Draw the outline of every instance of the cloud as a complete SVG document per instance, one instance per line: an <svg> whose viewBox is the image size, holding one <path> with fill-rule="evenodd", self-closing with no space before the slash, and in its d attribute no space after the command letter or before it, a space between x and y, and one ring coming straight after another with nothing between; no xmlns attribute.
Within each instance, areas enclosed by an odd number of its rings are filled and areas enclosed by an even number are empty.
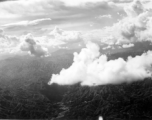
<svg viewBox="0 0 152 120"><path fill-rule="evenodd" d="M15 0L0 0L0 2L12 1L17 1Z"/></svg>
<svg viewBox="0 0 152 120"><path fill-rule="evenodd" d="M45 48L43 47L34 40L31 34L27 34L25 37L25 39L24 43L21 44L20 48L22 51L26 51L30 53L30 54L35 56L38 57L44 57L48 55L48 51L47 48Z"/></svg>
<svg viewBox="0 0 152 120"><path fill-rule="evenodd" d="M152 10L146 10L143 5L142 5L140 1L137 0L133 2L130 7L125 9L126 13L127 13L128 17L122 20L119 25L120 25L121 29L120 28L120 32L122 36L122 37L130 41L136 42L137 41L144 41L148 40L146 36L143 34L147 34L145 35L150 36L149 32L151 31L151 27L150 25L151 21L150 18L152 18Z"/></svg>
<svg viewBox="0 0 152 120"><path fill-rule="evenodd" d="M56 41L60 41L66 43L73 43L77 42L82 41L82 36L81 32L77 31L65 31L57 27L56 26L52 32L51 30L50 36L52 36Z"/></svg>
<svg viewBox="0 0 152 120"><path fill-rule="evenodd" d="M52 0L24 0L21 0L17 1L13 1L15 2L10 1L6 2L2 2L0 5L0 19L1 17L0 25L10 25L14 23L19 23L21 27L21 24L27 24L27 22L38 19L51 18L51 21L48 21L48 23L44 22L47 24L42 24L46 29L50 22L51 23L50 28L51 26L51 29L56 25L66 28L69 27L72 29L76 30L76 26L80 30L86 30L90 29L90 24L93 23L97 24L93 26L96 28L99 27L99 24L103 26L109 25L109 23L113 24L113 20L107 22L106 21L103 23L98 20L95 19L96 16L108 15L110 13L114 20L116 20L118 15L115 13L118 12L123 11L123 7L120 7L120 6L108 1L103 0L87 1L81 1L85 4L81 5L80 5L78 1L72 1ZM7 32L11 32L12 28L15 32L20 30L17 25L16 27L11 26L7 26ZM74 6L70 6L71 3L75 4Z"/></svg>
<svg viewBox="0 0 152 120"><path fill-rule="evenodd" d="M1 30L0 28L0 34L4 33L3 32L2 28Z"/></svg>
<svg viewBox="0 0 152 120"><path fill-rule="evenodd" d="M123 48L127 48L134 47L134 44L133 44L129 43L131 44L126 44L122 45Z"/></svg>
<svg viewBox="0 0 152 120"><path fill-rule="evenodd" d="M151 20L152 22L151 14L151 10L145 8L141 2L137 1L130 4L124 4L127 6L125 9L127 16L125 17L117 23L116 23L111 27L105 27L105 28L87 32L86 33L82 31L76 31L74 30L70 31L67 26L66 31L61 29L57 27L47 36L47 35L54 25L55 24L64 22L65 26L68 22L73 26L73 22L82 23L88 24L88 28L91 21L93 30L95 25L101 28L103 26L93 22L97 21L95 19L96 16L100 16L104 18L110 17L114 18L118 11L122 11L122 5L120 8L121 3L117 4L113 3L108 0L98 1L85 1L83 5L77 4L79 5L72 6L68 5L62 1L50 1L46 0L45 2L41 0L35 1L36 2L30 1L25 2L24 0L22 1L10 2L10 1L6 4L0 5L0 9L4 9L10 12L10 5L15 5L15 7L12 12L13 14L17 14L21 17L20 19L21 21L23 16L27 17L27 13L30 17L32 15L34 18L26 18L29 19L20 22L10 23L3 25L7 30L12 32L17 31L18 34L22 30L22 34L19 35L30 33L35 33L34 35L42 40L38 43L46 43L59 45L60 44L67 44L80 42L84 40L85 42L90 41L97 43L105 43L109 45L116 44L127 44L132 43L138 41L151 40L152 35L151 34L152 29ZM38 17L39 12L40 10L42 14ZM52 26L47 26L51 23ZM50 14L49 10L52 10ZM17 8L16 6L21 6ZM37 18L39 19L33 19Z"/></svg>
<svg viewBox="0 0 152 120"><path fill-rule="evenodd" d="M83 45L83 41L81 37L81 33L77 31L67 31L61 30L61 29L56 27L49 35L41 36L34 36L30 33L26 35L23 35L19 37L14 36L10 35L6 35L5 33L6 32L1 29L0 30L0 43L1 41L0 48L0 53L4 52L11 53L13 50L13 53L23 54L28 52L29 53L32 55L40 57L46 56L53 51L59 49L76 49L81 47L83 46L80 46L78 47L79 44ZM24 51L26 52L23 52Z"/></svg>
<svg viewBox="0 0 152 120"><path fill-rule="evenodd" d="M104 50L112 48L110 45L109 46L102 48Z"/></svg>
<svg viewBox="0 0 152 120"><path fill-rule="evenodd" d="M101 19L103 18L107 18L111 19L113 17L109 14L105 15L101 15L95 18Z"/></svg>
<svg viewBox="0 0 152 120"><path fill-rule="evenodd" d="M6 52L9 53L13 51L16 51L17 49L16 45L17 46L18 46L20 42L20 38L19 37L10 35L6 35L4 31L1 29L0 30L0 44L1 42L0 47L0 52L1 54Z"/></svg>
<svg viewBox="0 0 152 120"><path fill-rule="evenodd" d="M125 39L132 42L140 41L144 41L148 40L146 36L150 36L149 31L150 33L151 29L152 26L150 25L152 16L152 10L148 9L146 9L144 5L138 0L135 0L132 4L124 9L126 12L128 16L122 20L116 25L116 26L121 29L117 29L120 30L120 36L121 36Z"/></svg>
<svg viewBox="0 0 152 120"><path fill-rule="evenodd" d="M137 16L142 13L144 12L144 8L142 4L139 0L135 0L131 3L132 4L128 6L124 8L126 9L124 9L127 14L127 15L132 17Z"/></svg>
<svg viewBox="0 0 152 120"><path fill-rule="evenodd" d="M50 18L45 18L41 19L38 19L30 21L24 21L16 23L12 23L4 25L3 24L4 27L13 26L28 26L28 25L32 26L44 23L51 20Z"/></svg>
<svg viewBox="0 0 152 120"><path fill-rule="evenodd" d="M97 42L96 41L103 43L109 44L123 44L136 42L143 41L151 41L152 34L151 36L152 27L151 22L152 24L152 9L147 8L147 7L138 0L136 0L129 4L128 4L124 7L124 11L125 11L127 16L125 16L120 20L116 23L113 24L113 26L106 27L102 29L91 32L89 32L83 37L88 41L90 41L90 38L93 43L93 41Z"/></svg>
<svg viewBox="0 0 152 120"><path fill-rule="evenodd" d="M88 45L87 43L87 48L83 48L79 54L74 52L74 56L73 63L70 67L66 69L62 69L59 74L53 74L48 84L56 83L62 85L70 85L78 83L81 83L81 85L86 85L91 86L95 85L112 84L116 84L125 82L129 83L134 81L141 80L147 77L151 77L151 73L152 56L152 52L150 51L141 55L142 56L131 57L127 57L129 58L125 61L124 59L120 58L113 60L107 60L107 56L106 55L102 55L100 56L99 48L100 47L93 43L89 43Z"/></svg>
<svg viewBox="0 0 152 120"><path fill-rule="evenodd" d="M79 6L91 3L91 4L95 3L104 2L109 3L112 1L110 0L82 0L84 1L80 0L73 1L69 0L60 0L67 6Z"/></svg>
<svg viewBox="0 0 152 120"><path fill-rule="evenodd" d="M51 21L51 19L49 18L44 18L42 19L38 19L30 21L23 21L15 23L6 24L2 26L5 30L15 30L28 29L29 27L33 27L31 28L40 26L49 25Z"/></svg>

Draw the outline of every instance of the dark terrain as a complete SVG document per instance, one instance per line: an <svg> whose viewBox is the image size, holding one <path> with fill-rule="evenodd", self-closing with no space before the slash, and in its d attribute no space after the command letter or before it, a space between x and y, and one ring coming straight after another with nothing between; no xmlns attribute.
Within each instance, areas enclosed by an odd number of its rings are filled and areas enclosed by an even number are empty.
<svg viewBox="0 0 152 120"><path fill-rule="evenodd" d="M47 84L52 74L53 73L57 73L64 67L69 67L71 62L72 64L72 60L67 54L67 56L60 58L60 56L56 56L55 58L50 60L50 58L49 57L45 59L44 58L24 57L19 57L17 56L1 61L0 70L0 119L30 119L28 118L35 119L50 118L50 119L58 116L58 114L61 110L59 109L60 105L60 103L59 103L62 99L63 94L68 90L65 86L59 86L55 84L51 85L51 86ZM69 61L70 63L66 62ZM72 58L72 53L71 56Z"/></svg>
<svg viewBox="0 0 152 120"><path fill-rule="evenodd" d="M141 81L135 82L131 84L111 85L107 85L92 87L81 87L78 85L72 86L70 90L66 94L63 99L63 101L64 105L68 108L65 113L64 116L65 120L75 119L84 120L97 120L99 116L101 116L106 120L151 120L152 118L152 79L147 78L143 81Z"/></svg>
<svg viewBox="0 0 152 120"><path fill-rule="evenodd" d="M71 86L60 86L55 84L51 85L51 86L47 84L50 78L53 73L55 74L59 73L62 68L68 68L72 63L73 55L73 51L71 52L66 50L61 52L61 50L55 52L52 56L45 58L37 58L25 56L21 57L17 56L3 60L1 60L0 69L0 119L43 119L66 120L76 119L83 120L97 120L100 115L106 120L152 120L152 79L148 78L144 80L128 84L112 85L105 85L93 87L81 86L79 84ZM115 53L115 51L107 56L110 59L115 59L119 57L126 59L128 55L134 56L137 55L141 55L143 52L139 44L132 53L129 49L125 51Z"/></svg>

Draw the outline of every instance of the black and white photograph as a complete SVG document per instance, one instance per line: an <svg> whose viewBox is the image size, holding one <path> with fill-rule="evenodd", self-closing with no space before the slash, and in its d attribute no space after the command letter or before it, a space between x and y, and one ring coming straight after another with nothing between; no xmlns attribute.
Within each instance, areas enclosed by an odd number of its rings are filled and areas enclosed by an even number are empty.
<svg viewBox="0 0 152 120"><path fill-rule="evenodd" d="M59 120L152 120L152 0L0 0L0 119L13 119L18 120L22 119Z"/></svg>

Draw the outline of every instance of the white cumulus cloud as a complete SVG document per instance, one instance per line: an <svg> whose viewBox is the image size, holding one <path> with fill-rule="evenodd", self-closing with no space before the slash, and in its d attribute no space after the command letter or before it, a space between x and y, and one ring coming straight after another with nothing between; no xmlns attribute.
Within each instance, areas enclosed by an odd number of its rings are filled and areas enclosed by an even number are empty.
<svg viewBox="0 0 152 120"><path fill-rule="evenodd" d="M120 58L113 60L108 61L106 55L100 55L99 49L98 45L97 45L93 43L89 43L88 45L87 43L87 48L83 48L79 54L74 52L74 56L73 63L68 69L62 69L59 74L53 74L51 79L50 80L49 84L56 83L62 85L71 85L77 83L81 83L81 85L86 85L91 86L95 85L112 84L116 84L125 82L129 83L137 80L141 80L147 77L151 77L151 73L152 57L152 52L150 51L141 55L142 56L131 57L127 57L129 58L125 61L124 59Z"/></svg>

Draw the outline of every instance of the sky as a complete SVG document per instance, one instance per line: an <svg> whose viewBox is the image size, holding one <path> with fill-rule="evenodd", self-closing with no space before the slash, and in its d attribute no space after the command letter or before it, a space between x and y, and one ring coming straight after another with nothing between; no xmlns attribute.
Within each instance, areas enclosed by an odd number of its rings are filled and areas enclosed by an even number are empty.
<svg viewBox="0 0 152 120"><path fill-rule="evenodd" d="M116 22L124 16L125 16L125 13L123 9L123 6L129 2L131 1L129 0L2 0L0 4L0 26L4 29L6 33L11 34L25 34L29 32L29 31L34 33L38 36L41 31L41 34L46 32L47 30L51 30L56 26L66 30L77 30L86 31L94 29L99 29L106 26L109 26Z"/></svg>
<svg viewBox="0 0 152 120"><path fill-rule="evenodd" d="M121 51L125 49L130 49L134 48L136 43L140 42L141 43L147 41L152 42L152 0L0 0L0 60L5 56L9 57L15 55L27 55L38 58L40 57L44 58L50 56L55 51L60 50L79 50L81 53L74 53L73 64L66 70L61 70L60 74L53 75L52 81L50 84L57 81L60 84L64 84L65 78L68 80L67 84L71 84L80 82L84 85L93 85L92 79L96 81L95 84L117 83L116 79L124 81L127 81L146 78L150 76L149 72L150 72L149 68L151 65L151 60L152 52L148 51L137 57L132 58L128 57L126 61L122 58L114 61L108 61L107 55L102 55L99 49L106 50L110 49L113 50ZM69 74L73 74L74 78L62 77ZM105 79L101 82L102 78L99 74L104 74ZM132 66L134 63L138 63L138 65ZM84 73L80 77L78 73ZM145 63L144 59L148 59ZM123 73L119 72L123 69ZM80 80L84 78L85 81ZM134 71L130 72L133 68ZM69 72L73 70L73 73ZM120 78L116 77L120 75ZM136 71L140 73L139 75Z"/></svg>
<svg viewBox="0 0 152 120"><path fill-rule="evenodd" d="M97 29L100 29L107 26L111 26L119 20L126 16L126 14L124 10L124 6L127 6L133 0L1 0L0 7L0 20L1 18L0 24L1 28L8 34L15 35L19 35L26 34L30 32L37 36L39 36L45 34L54 29L55 25L63 29L68 30L85 31ZM142 0L143 4L148 4L149 6L151 2L147 2L144 0Z"/></svg>
<svg viewBox="0 0 152 120"><path fill-rule="evenodd" d="M151 28L150 22L152 1L144 0L0 0L0 32L1 48L5 48L9 46L7 49L17 46L15 49L19 48L21 44L26 41L25 39L31 34L33 40L36 41L44 47L56 46L65 44L64 48L65 47L69 47L68 45L77 43L80 47L82 42L86 44L89 40L90 41L98 43L111 44L129 44L138 41L149 40ZM142 30L143 35L139 34ZM3 51L3 49L0 50Z"/></svg>

